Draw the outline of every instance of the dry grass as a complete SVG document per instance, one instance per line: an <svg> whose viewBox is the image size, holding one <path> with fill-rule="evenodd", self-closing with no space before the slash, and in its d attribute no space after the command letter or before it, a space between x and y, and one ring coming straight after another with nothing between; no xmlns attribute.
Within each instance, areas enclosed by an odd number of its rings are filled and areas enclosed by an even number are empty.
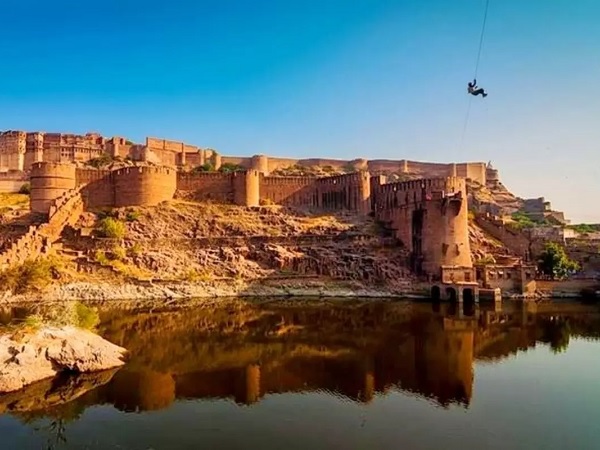
<svg viewBox="0 0 600 450"><path fill-rule="evenodd" d="M0 208L23 209L29 209L29 195L24 194L12 193L0 193Z"/></svg>

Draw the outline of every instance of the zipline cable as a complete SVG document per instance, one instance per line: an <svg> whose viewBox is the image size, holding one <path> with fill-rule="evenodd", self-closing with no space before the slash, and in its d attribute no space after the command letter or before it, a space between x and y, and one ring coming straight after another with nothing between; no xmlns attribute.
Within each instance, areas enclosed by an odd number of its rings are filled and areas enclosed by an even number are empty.
<svg viewBox="0 0 600 450"><path fill-rule="evenodd" d="M477 77L480 60L482 51L486 25L489 7L490 0L486 0L486 4L485 9L483 22L481 32L477 57L475 69L475 74L474 78L476 78Z"/></svg>
<svg viewBox="0 0 600 450"><path fill-rule="evenodd" d="M486 0L484 15L481 31L478 51L475 68L474 79L478 78L477 77L483 46L484 39L488 13L489 9L490 0ZM472 96L469 96L469 100L462 132L461 138L461 142L460 146L462 149L468 125L470 114Z"/></svg>

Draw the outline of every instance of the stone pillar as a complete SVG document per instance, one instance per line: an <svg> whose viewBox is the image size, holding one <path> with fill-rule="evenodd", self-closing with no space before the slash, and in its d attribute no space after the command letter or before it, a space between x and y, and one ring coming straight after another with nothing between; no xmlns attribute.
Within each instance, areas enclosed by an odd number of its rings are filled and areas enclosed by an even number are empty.
<svg viewBox="0 0 600 450"><path fill-rule="evenodd" d="M185 144L182 143L181 145L180 158L180 165L184 167L186 164L186 159Z"/></svg>

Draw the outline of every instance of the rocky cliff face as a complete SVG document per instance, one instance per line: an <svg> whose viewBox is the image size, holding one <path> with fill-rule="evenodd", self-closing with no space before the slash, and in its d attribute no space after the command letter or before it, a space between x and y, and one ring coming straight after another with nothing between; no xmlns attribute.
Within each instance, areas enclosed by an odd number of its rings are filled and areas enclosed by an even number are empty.
<svg viewBox="0 0 600 450"><path fill-rule="evenodd" d="M76 372L83 373L92 372L115 368L124 365L125 349L117 346L90 332L72 327L55 328L51 327L45 327L36 332L18 338L14 335L7 334L0 337L0 393L10 392L18 390L37 381L52 377L61 372Z"/></svg>

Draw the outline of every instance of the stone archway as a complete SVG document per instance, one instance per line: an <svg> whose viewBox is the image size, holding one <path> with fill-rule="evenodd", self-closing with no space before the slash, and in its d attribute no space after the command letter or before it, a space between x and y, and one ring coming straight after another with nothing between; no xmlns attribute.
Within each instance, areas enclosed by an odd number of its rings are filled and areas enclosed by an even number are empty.
<svg viewBox="0 0 600 450"><path fill-rule="evenodd" d="M431 296L432 300L439 301L441 298L441 290L439 286L435 285L431 287Z"/></svg>
<svg viewBox="0 0 600 450"><path fill-rule="evenodd" d="M458 300L457 293L456 289L453 287L447 287L446 290L446 299L450 301L454 302Z"/></svg>
<svg viewBox="0 0 600 450"><path fill-rule="evenodd" d="M475 301L475 294L473 289L471 288L464 288L463 291L463 301L466 303L474 303Z"/></svg>

